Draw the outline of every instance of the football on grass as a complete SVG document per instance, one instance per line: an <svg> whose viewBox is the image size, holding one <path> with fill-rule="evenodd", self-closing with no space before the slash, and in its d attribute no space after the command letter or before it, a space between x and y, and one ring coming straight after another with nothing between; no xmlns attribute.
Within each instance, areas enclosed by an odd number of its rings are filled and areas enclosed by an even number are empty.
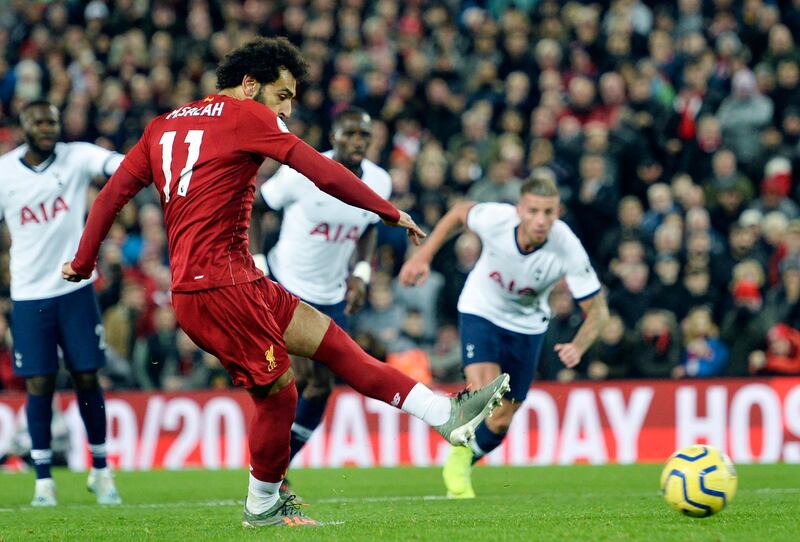
<svg viewBox="0 0 800 542"><path fill-rule="evenodd" d="M672 454L666 463L661 478L661 492L670 506L686 515L694 517L707 517L720 511L734 498L737 488L737 477L735 469L729 457L723 452L715 447L704 445L694 445L680 449Z"/></svg>

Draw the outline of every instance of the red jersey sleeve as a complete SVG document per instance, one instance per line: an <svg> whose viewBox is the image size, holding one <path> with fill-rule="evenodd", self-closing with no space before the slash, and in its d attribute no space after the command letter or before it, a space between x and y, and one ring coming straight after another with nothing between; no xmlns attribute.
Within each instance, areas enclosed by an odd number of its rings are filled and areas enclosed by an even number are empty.
<svg viewBox="0 0 800 542"><path fill-rule="evenodd" d="M252 100L243 100L239 115L237 134L244 150L274 159L291 167L308 178L321 190L348 204L376 213L382 218L396 223L400 217L398 210L390 203L377 194L341 164L320 154L289 131L284 122L269 108Z"/></svg>
<svg viewBox="0 0 800 542"><path fill-rule="evenodd" d="M77 252L71 264L74 271L85 277L90 277L95 266L100 247L121 208L137 193L153 181L147 152L149 129L149 125L140 140L126 156L122 163L100 192L90 210Z"/></svg>

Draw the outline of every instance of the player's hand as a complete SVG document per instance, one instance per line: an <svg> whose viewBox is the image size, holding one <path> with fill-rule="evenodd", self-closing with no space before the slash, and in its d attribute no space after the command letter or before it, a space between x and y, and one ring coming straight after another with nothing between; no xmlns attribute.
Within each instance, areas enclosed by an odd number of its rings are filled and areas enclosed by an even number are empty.
<svg viewBox="0 0 800 542"><path fill-rule="evenodd" d="M384 223L391 226L406 228L409 237L413 244L417 246L421 244L422 240L425 239L426 235L408 214L403 211L399 211L400 217L397 222L392 222L383 220Z"/></svg>
<svg viewBox="0 0 800 542"><path fill-rule="evenodd" d="M578 365L581 359L582 353L579 348L572 343L555 344L554 350L558 355L561 362L568 368L572 368Z"/></svg>
<svg viewBox="0 0 800 542"><path fill-rule="evenodd" d="M419 286L425 283L430 274L430 264L422 258L414 257L405 262L400 271L399 276L399 281L402 286Z"/></svg>
<svg viewBox="0 0 800 542"><path fill-rule="evenodd" d="M347 281L347 290L345 299L347 303L344 311L346 315L352 315L359 311L363 306L366 299L366 285L362 279L354 276L350 276Z"/></svg>
<svg viewBox="0 0 800 542"><path fill-rule="evenodd" d="M62 279L72 282L78 282L90 278L79 274L72 269L71 262L65 262L62 267Z"/></svg>

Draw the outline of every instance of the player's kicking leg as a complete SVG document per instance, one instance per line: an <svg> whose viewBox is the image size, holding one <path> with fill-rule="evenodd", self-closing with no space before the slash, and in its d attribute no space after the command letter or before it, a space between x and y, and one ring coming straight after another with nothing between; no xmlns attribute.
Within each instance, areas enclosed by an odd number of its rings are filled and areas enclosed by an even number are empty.
<svg viewBox="0 0 800 542"><path fill-rule="evenodd" d="M289 353L314 359L326 365L338 376L362 394L384 401L424 420L453 444L465 444L474 433L475 428L488 416L509 388L509 375L500 375L495 381L479 390L462 392L453 398L435 395L431 390L409 378L395 369L372 358L362 351L354 341L326 316L301 301L291 312L290 321L284 333L285 344ZM273 385L267 397L283 395L281 400L273 400L271 409L263 408L258 404L260 400L251 391L257 406L250 432L252 470L243 521L245 527L278 526L317 526L322 524L304 515L293 495L280 494L279 489L288 464L288 453L284 459L278 447L261 445L258 440L275 439L279 432L275 420L284 417L283 409L293 413L297 398L297 393L290 370ZM268 423L273 431L264 430Z"/></svg>
<svg viewBox="0 0 800 542"><path fill-rule="evenodd" d="M463 392L451 398L434 394L431 390L392 367L376 360L367 354L329 318L310 306L301 302L295 310L284 335L287 348L290 353L311 358L323 363L348 384L362 394L385 402L421 419L430 425L453 445L466 445L473 436L476 428L499 404L502 397L510 388L508 375L502 374L482 388Z"/></svg>

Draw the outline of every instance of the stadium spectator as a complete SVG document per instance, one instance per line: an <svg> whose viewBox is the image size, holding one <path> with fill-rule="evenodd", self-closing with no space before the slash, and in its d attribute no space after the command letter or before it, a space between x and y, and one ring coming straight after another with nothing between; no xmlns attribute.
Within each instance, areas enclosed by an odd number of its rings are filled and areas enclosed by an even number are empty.
<svg viewBox="0 0 800 542"><path fill-rule="evenodd" d="M749 369L751 374L768 375L795 375L800 374L800 331L785 324L776 324L768 331L766 343L766 351L757 350L751 353L749 359Z"/></svg>
<svg viewBox="0 0 800 542"><path fill-rule="evenodd" d="M606 324L601 332L599 339L587 356L586 375L590 380L600 380L630 377L633 359L632 344L624 323L618 314L612 311Z"/></svg>
<svg viewBox="0 0 800 542"><path fill-rule="evenodd" d="M711 309L705 306L699 306L690 310L687 316L681 323L683 341L685 346L683 351L681 365L677 366L673 372L673 377L709 377L723 375L728 356L728 347L719 340L717 328L713 322Z"/></svg>
<svg viewBox="0 0 800 542"><path fill-rule="evenodd" d="M734 376L739 376L748 374L749 359L750 353L756 350L763 350L766 334L770 326L770 318L761 311L763 304L763 299L756 281L744 279L735 283L732 291L734 306L724 315L720 329L720 337L730 350L730 354L727 374Z"/></svg>
<svg viewBox="0 0 800 542"><path fill-rule="evenodd" d="M174 312L170 306L163 306L156 310L154 319L155 327L153 332L136 341L132 354L132 363L137 387L145 390L168 389L176 389L181 385L178 379L180 354L177 343L177 323Z"/></svg>
<svg viewBox="0 0 800 542"><path fill-rule="evenodd" d="M773 111L773 104L771 98L759 94L756 84L755 74L748 69L741 69L735 73L732 79L732 94L723 100L719 107L717 113L722 131L723 142L735 152L739 162L747 169L754 163L758 155L759 147L755 142L759 140L760 131L772 121Z"/></svg>
<svg viewBox="0 0 800 542"><path fill-rule="evenodd" d="M783 260L780 265L780 283L768 291L765 300L765 312L769 313L773 321L787 324L794 329L800 329L800 260L796 255Z"/></svg>
<svg viewBox="0 0 800 542"><path fill-rule="evenodd" d="M662 378L672 376L681 359L681 341L679 329L673 314L663 310L649 309L636 324L636 331L633 335L631 347L632 369L632 376L651 378Z"/></svg>
<svg viewBox="0 0 800 542"><path fill-rule="evenodd" d="M372 280L369 293L368 304L355 318L355 329L369 333L382 342L387 348L391 349L400 336L403 322L405 320L406 310L402 305L396 304L390 277L382 273L376 273Z"/></svg>
<svg viewBox="0 0 800 542"><path fill-rule="evenodd" d="M140 284L132 280L127 280L122 287L120 302L107 310L103 316L103 324L106 330L108 347L117 355L130 362L137 335L137 329L140 319L146 309L146 301L144 289Z"/></svg>

